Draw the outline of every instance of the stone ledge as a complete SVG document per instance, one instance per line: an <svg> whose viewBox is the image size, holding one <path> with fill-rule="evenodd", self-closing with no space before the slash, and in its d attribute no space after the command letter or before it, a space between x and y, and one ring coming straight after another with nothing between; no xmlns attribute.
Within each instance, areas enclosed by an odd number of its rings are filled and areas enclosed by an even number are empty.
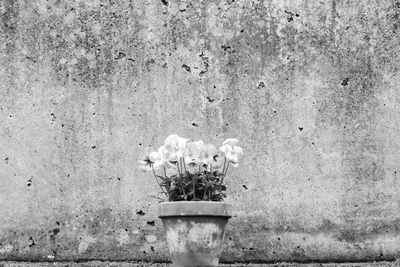
<svg viewBox="0 0 400 267"><path fill-rule="evenodd" d="M0 267L69 267L106 267L104 266L119 267L170 267L173 265L169 263L160 263L138 262L119 262L99 261L77 262L26 262L4 261L0 261ZM243 266L252 267L250 266L261 267L263 266L268 267L336 267L385 267L400 266L400 260L390 262L374 262L352 263L288 263L284 262L280 263L260 264L249 263L249 264L240 263L232 264L221 264L218 266L225 267L232 267Z"/></svg>

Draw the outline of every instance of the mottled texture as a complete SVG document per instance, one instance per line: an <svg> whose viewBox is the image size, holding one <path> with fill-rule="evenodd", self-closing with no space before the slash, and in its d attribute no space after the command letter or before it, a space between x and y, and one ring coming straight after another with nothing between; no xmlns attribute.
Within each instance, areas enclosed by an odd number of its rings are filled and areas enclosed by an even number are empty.
<svg viewBox="0 0 400 267"><path fill-rule="evenodd" d="M170 267L173 265L166 263L157 263L135 262L117 262L101 261L75 262L58 262L48 263L42 262L38 263L26 262L0 262L0 267L93 267L160 267ZM331 263L323 264L311 263L307 264L291 263L284 263L270 264L243 264L239 263L233 264L221 264L218 266L225 267L238 267L242 266L251 267L392 267L399 266L400 262L390 262L348 263L337 264Z"/></svg>
<svg viewBox="0 0 400 267"><path fill-rule="evenodd" d="M158 147L170 133L220 144L227 137L237 137L246 154L238 168L228 170L228 202L233 204L233 217L228 225L225 248L221 256L221 262L326 261L390 260L400 256L400 125L400 0L253 1L248 0L188 1L180 0L69 0L1 0L0 8L0 260L111 260L168 261L168 251L157 214L157 185L152 177L139 171L136 162L145 147Z"/></svg>

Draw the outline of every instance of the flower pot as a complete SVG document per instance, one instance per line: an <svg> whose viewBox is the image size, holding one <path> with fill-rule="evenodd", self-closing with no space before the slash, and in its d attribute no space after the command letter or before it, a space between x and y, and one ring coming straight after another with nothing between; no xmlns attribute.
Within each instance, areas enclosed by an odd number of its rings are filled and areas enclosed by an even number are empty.
<svg viewBox="0 0 400 267"><path fill-rule="evenodd" d="M225 233L225 227L229 218L231 217L231 205L226 203L206 201L180 201L176 202L165 202L160 204L159 211L159 217L161 218L166 234L167 241L173 265L177 267L190 266L218 266L219 256L222 249L222 244Z"/></svg>

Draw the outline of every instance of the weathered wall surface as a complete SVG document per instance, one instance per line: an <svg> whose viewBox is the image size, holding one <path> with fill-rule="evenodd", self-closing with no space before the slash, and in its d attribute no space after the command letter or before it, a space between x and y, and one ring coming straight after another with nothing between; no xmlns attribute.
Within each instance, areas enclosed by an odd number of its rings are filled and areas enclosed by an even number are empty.
<svg viewBox="0 0 400 267"><path fill-rule="evenodd" d="M0 8L0 260L167 260L168 253L157 214L156 184L151 176L138 171L136 162L145 147L158 147L169 133L220 144L227 137L239 138L246 154L240 167L229 172L229 200L234 206L234 215L228 229L226 247L222 256L223 261L332 261L392 259L400 255L400 136L400 2L396 0L370 1L288 1L275 0L267 1L233 0L209 1L141 0L67 0L1 0Z"/></svg>

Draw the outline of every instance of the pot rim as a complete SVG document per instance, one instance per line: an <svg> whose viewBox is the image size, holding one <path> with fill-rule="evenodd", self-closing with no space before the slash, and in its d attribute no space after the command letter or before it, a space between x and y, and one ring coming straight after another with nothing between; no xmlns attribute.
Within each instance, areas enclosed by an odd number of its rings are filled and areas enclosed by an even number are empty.
<svg viewBox="0 0 400 267"><path fill-rule="evenodd" d="M159 208L159 218L170 217L206 217L223 217L228 218L232 217L232 205L228 203L223 202L209 201L176 201L172 202L164 202L160 203Z"/></svg>

